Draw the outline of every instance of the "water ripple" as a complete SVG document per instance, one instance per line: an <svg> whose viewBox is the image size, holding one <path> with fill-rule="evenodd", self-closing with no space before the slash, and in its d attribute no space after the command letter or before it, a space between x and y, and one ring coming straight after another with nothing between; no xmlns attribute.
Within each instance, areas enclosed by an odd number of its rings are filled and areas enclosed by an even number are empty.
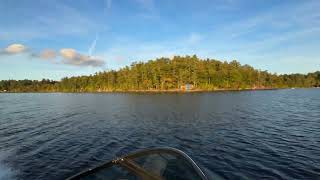
<svg viewBox="0 0 320 180"><path fill-rule="evenodd" d="M213 93L179 94L65 94L0 94L0 172L4 170L10 174L9 178L28 179L63 179L81 170L88 168L138 149L162 146L169 146L179 148L187 153L202 166L228 179L320 179L320 91L316 89L298 89L294 91L288 90L233 92Z"/></svg>

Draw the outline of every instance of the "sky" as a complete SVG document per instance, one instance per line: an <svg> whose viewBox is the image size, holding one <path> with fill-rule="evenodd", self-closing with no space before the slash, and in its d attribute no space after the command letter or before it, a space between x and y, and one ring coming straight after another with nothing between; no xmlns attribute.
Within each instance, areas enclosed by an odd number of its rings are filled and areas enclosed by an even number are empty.
<svg viewBox="0 0 320 180"><path fill-rule="evenodd" d="M196 54L199 58L209 58L225 61L237 60L242 64L248 64L256 68L278 74L291 73L306 73L320 70L320 0L260 0L256 1L240 0L99 0L0 0L0 80L13 79L32 79L39 80L43 78L57 80L67 76L87 75L102 71L121 68L136 61L145 61L157 58L190 55Z"/></svg>

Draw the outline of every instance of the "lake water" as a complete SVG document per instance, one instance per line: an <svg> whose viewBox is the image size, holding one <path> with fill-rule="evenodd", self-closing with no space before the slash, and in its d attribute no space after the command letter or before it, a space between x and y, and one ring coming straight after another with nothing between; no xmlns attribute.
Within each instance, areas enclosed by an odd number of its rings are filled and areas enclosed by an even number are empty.
<svg viewBox="0 0 320 180"><path fill-rule="evenodd" d="M46 94L35 93L27 94L0 94L0 179L62 179L87 168L92 167L120 155L140 149L152 147L174 147L184 151L202 166L228 179L320 179L320 89L280 90L228 92L177 94L123 94L119 93L109 94L64 94L60 93Z"/></svg>

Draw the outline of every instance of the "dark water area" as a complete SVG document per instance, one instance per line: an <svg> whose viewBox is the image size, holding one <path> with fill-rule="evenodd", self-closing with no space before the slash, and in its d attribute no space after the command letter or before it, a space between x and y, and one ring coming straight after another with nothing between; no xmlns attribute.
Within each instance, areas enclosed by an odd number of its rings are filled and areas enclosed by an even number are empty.
<svg viewBox="0 0 320 180"><path fill-rule="evenodd" d="M279 90L205 93L175 94L124 94L120 93L100 94L64 94L60 93L46 94L0 94L0 179L62 179L87 168L92 167L121 155L140 149L154 147L175 147L185 152L199 164L227 179L320 179L320 89Z"/></svg>

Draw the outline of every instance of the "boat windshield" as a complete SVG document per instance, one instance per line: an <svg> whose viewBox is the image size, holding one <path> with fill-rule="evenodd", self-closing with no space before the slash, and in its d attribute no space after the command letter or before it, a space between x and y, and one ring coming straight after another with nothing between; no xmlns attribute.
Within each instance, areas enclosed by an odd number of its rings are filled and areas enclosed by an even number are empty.
<svg viewBox="0 0 320 180"><path fill-rule="evenodd" d="M86 179L90 180L111 179L120 179L137 180L141 179L170 180L170 179L179 180L181 179L188 180L188 179L197 180L207 179L199 167L195 164L191 158L181 151L175 149L169 148L164 149L155 149L140 151L129 155L124 157L119 158L96 168L86 171L75 176L69 179Z"/></svg>

